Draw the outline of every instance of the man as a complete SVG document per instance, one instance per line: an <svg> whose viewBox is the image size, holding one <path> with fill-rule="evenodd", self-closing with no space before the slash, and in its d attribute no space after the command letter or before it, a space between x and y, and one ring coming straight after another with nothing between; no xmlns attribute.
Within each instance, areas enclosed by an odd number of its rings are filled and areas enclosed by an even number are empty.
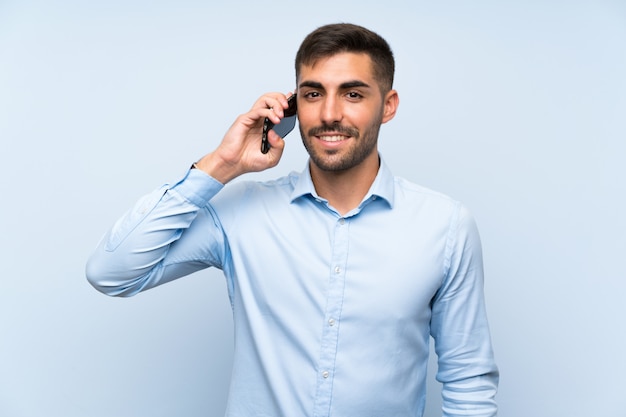
<svg viewBox="0 0 626 417"><path fill-rule="evenodd" d="M210 266L222 269L226 277L235 325L234 361L227 416L419 416L423 415L430 334L434 339L439 361L437 377L443 384L443 415L448 416L496 416L495 394L499 375L493 357L484 303L481 246L473 219L461 203L392 175L377 151L379 127L393 118L400 102L393 87L394 59L387 42L368 29L346 23L320 27L304 40L296 56L297 103L300 133L310 158L305 170L274 181L226 183L245 173L274 167L281 158L285 142L271 129L268 134L269 153L259 151L264 118L279 124L288 105L286 95L271 92L259 98L250 111L238 117L217 148L199 160L180 181L149 194L113 226L87 264L87 278L98 290L113 296L129 296Z"/></svg>

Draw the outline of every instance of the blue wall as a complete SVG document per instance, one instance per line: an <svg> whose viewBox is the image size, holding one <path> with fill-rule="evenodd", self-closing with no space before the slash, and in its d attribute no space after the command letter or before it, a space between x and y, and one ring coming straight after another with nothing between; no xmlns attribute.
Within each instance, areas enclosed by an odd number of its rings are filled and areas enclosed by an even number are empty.
<svg viewBox="0 0 626 417"><path fill-rule="evenodd" d="M402 100L398 116L381 130L380 151L397 174L460 199L474 212L482 235L486 265L486 292L495 348L502 375L499 399L502 417L623 416L626 405L625 275L626 145L626 4L622 1L472 1L425 2L317 1L314 6L285 2L233 2L219 6L199 1L111 1L107 2L0 0L0 158L2 286L0 293L0 415L10 417L42 416L51 417L219 416L224 410L232 355L232 325L224 280L218 271L205 271L130 299L111 299L94 292L84 279L84 263L100 236L140 195L180 175L193 160L215 147L236 115L247 110L262 92L293 89L293 56L303 36L321 24L340 21L358 22L381 33L392 44L397 60L396 87ZM274 177L303 167L307 157L296 135L290 139L281 165L256 177ZM427 417L437 416L437 383L431 382Z"/></svg>

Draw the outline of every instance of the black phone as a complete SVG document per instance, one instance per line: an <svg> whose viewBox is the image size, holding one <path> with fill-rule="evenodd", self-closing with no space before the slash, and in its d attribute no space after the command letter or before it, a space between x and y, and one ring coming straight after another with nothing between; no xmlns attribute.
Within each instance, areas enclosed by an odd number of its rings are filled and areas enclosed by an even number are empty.
<svg viewBox="0 0 626 417"><path fill-rule="evenodd" d="M267 137L269 130L273 129L279 136L283 138L293 130L296 122L297 104L296 95L294 94L288 98L288 108L284 110L284 117L279 123L275 125L267 118L264 120L262 136L261 152L265 154L269 151L270 147Z"/></svg>

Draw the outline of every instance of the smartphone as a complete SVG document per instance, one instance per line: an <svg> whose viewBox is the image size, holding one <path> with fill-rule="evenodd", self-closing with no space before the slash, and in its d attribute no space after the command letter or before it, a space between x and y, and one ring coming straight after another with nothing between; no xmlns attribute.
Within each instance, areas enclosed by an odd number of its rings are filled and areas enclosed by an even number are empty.
<svg viewBox="0 0 626 417"><path fill-rule="evenodd" d="M261 152L265 154L269 151L270 147L267 137L269 130L273 129L279 136L283 138L293 130L296 122L297 106L296 95L294 94L288 98L288 108L284 110L284 116L279 123L275 125L267 118L264 120L262 136Z"/></svg>

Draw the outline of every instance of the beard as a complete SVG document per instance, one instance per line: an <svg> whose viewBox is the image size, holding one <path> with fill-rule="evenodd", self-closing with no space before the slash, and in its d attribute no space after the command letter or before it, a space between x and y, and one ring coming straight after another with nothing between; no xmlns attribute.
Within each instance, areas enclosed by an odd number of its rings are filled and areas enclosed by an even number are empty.
<svg viewBox="0 0 626 417"><path fill-rule="evenodd" d="M302 141L313 163L321 170L336 172L348 170L358 165L376 150L379 131L382 121L382 115L378 117L364 130L362 135L356 128L343 126L338 123L330 124L325 124L311 128L306 135L302 126L299 126ZM320 150L315 148L312 142L316 139L309 139L326 132L334 132L343 134L351 137L351 146L347 149L339 150Z"/></svg>

